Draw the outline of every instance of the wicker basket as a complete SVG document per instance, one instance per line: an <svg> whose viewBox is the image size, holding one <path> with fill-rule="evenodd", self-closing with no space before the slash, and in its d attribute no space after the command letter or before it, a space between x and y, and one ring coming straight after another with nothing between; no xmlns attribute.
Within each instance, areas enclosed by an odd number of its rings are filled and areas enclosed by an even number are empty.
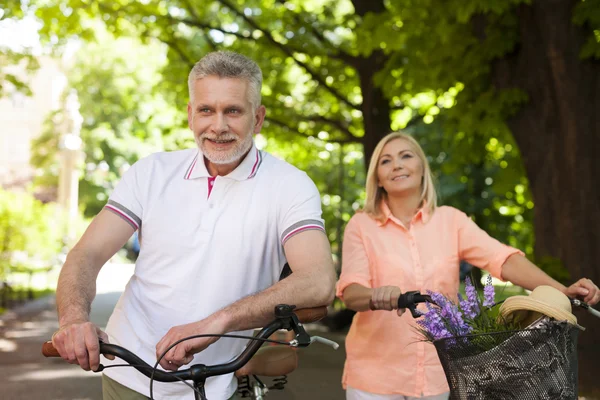
<svg viewBox="0 0 600 400"><path fill-rule="evenodd" d="M560 399L577 400L578 388L577 344L579 329L567 323L550 321L540 327L510 332L503 332L447 338L433 341L449 383L451 400L507 400Z"/></svg>

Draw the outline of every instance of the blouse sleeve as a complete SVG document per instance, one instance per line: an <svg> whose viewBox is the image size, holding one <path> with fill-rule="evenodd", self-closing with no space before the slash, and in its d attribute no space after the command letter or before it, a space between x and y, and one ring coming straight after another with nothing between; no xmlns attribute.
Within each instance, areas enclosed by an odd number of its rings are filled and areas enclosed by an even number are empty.
<svg viewBox="0 0 600 400"><path fill-rule="evenodd" d="M478 227L474 221L461 211L456 210L456 223L458 230L459 254L460 258L477 267L487 271L495 278L502 280L502 267L508 257L514 254L525 255L522 251L506 245L488 235L485 231Z"/></svg>
<svg viewBox="0 0 600 400"><path fill-rule="evenodd" d="M341 274L336 286L336 296L343 300L343 292L350 284L359 284L369 288L372 286L369 265L369 261L360 227L360 222L355 214L350 220L345 229L342 253L342 265Z"/></svg>

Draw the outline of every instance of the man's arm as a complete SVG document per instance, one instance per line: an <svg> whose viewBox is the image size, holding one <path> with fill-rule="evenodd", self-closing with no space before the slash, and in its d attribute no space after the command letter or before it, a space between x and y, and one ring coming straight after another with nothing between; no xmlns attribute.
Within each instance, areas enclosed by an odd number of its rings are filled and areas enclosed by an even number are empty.
<svg viewBox="0 0 600 400"><path fill-rule="evenodd" d="M52 341L62 358L73 364L78 364L85 370L97 370L99 363L98 340L99 336L107 340L106 334L89 322L89 317L91 304L96 294L96 278L103 265L124 245L134 232L133 228L120 217L105 209L96 216L79 241L68 254L66 261L61 270L57 287L56 297L59 320L59 329L53 336Z"/></svg>
<svg viewBox="0 0 600 400"><path fill-rule="evenodd" d="M332 261L330 246L325 233L319 230L309 230L297 234L285 242L284 248L287 260L293 272L290 276L261 292L244 298L230 305L201 321L172 328L156 346L158 358L174 341L196 334L211 333L219 334L261 327L270 322L274 318L273 311L276 304L287 304L296 305L298 309L327 305L333 300L336 276ZM194 354L199 352L218 339L215 338L188 340L172 348L160 362L164 369L174 370L191 361Z"/></svg>
<svg viewBox="0 0 600 400"><path fill-rule="evenodd" d="M589 279L583 278L570 286L566 287L549 276L526 258L518 254L512 254L505 262L502 267L502 278L522 287L529 290L533 290L536 286L545 285L551 286L571 297L581 297L586 302L593 305L600 301L600 291L596 285Z"/></svg>

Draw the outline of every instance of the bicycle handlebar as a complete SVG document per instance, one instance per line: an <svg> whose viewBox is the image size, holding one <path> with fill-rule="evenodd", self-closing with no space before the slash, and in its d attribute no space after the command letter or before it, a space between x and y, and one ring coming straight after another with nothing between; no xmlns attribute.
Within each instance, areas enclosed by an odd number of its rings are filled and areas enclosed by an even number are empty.
<svg viewBox="0 0 600 400"><path fill-rule="evenodd" d="M235 359L228 363L210 366L200 364L194 365L186 369L170 372L155 369L132 352L118 345L100 342L100 353L106 355L113 355L122 359L147 377L163 382L173 382L183 380L201 381L213 376L222 375L236 371L246 364L262 345L264 340L280 329L294 330L297 336L289 345L296 347L305 347L315 341L319 341L337 348L337 343L325 340L311 338L302 327L302 323L314 322L322 318L327 314L326 306L293 311L294 306L280 305L275 308L275 320L263 328L254 338L259 340L251 340L242 353ZM54 347L51 341L47 341L42 346L42 354L47 357L60 357L59 353ZM101 371L105 367L101 366L97 372Z"/></svg>
<svg viewBox="0 0 600 400"><path fill-rule="evenodd" d="M429 295L424 295L417 291L411 291L402 293L398 299L398 308L408 308L411 312L413 318L417 318L421 316L421 313L416 309L416 305L420 303L425 303L427 302L432 304L437 305ZM600 312L588 304L580 300L576 299L570 299L572 305L582 308L586 310L593 315L600 318Z"/></svg>
<svg viewBox="0 0 600 400"><path fill-rule="evenodd" d="M586 310L590 313L596 317L600 318L600 311L597 310L588 304L580 300L576 299L570 299L572 305L582 308Z"/></svg>

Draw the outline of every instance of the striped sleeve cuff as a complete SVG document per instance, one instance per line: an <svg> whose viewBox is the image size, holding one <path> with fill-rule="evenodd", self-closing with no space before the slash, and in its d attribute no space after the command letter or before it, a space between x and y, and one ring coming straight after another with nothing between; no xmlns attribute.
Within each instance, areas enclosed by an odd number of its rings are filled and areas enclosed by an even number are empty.
<svg viewBox="0 0 600 400"><path fill-rule="evenodd" d="M283 246L290 238L299 233L308 230L319 230L325 232L324 225L322 221L318 220L304 220L296 223L291 226L285 230L281 236L281 242Z"/></svg>
<svg viewBox="0 0 600 400"><path fill-rule="evenodd" d="M136 230L140 229L141 225L141 219L134 213L130 210L124 206L110 199L104 207L110 211L111 211L119 216L132 226Z"/></svg>

